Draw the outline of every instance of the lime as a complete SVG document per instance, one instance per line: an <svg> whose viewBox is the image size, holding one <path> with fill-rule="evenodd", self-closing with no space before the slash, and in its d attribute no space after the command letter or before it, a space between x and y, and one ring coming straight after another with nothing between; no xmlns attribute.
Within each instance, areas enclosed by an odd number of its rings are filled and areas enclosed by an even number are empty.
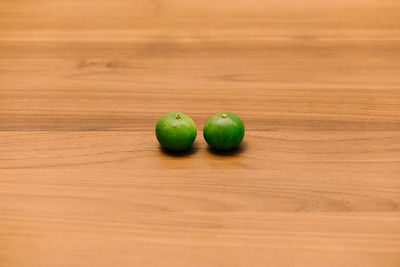
<svg viewBox="0 0 400 267"><path fill-rule="evenodd" d="M222 112L214 115L207 121L204 127L203 132L204 137L206 141L212 148L220 150L227 150L232 149L236 147L240 144L243 139L245 131L244 125L242 121L238 116L233 113L229 112Z"/></svg>
<svg viewBox="0 0 400 267"><path fill-rule="evenodd" d="M184 150L190 147L193 143L195 139L197 134L197 130L195 125L192 119L188 116L180 112L170 112L161 117L158 121L155 130L157 139L162 146L166 148L171 150L178 151Z"/></svg>

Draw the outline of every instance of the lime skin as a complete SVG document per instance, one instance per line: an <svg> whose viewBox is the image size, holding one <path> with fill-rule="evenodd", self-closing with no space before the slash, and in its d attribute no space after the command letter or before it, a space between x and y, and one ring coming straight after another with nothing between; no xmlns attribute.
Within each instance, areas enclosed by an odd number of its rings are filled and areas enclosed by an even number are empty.
<svg viewBox="0 0 400 267"><path fill-rule="evenodd" d="M214 115L207 121L204 127L203 132L204 137L207 143L213 148L219 150L229 150L235 148L240 144L244 137L245 131L244 125L242 120L235 114L230 112L222 112Z"/></svg>
<svg viewBox="0 0 400 267"><path fill-rule="evenodd" d="M197 134L197 130L195 124L192 119L188 116L180 112L170 112L161 117L158 121L156 125L155 131L157 139L162 146L170 150L177 151L181 151L186 149L190 147L193 143L195 139Z"/></svg>

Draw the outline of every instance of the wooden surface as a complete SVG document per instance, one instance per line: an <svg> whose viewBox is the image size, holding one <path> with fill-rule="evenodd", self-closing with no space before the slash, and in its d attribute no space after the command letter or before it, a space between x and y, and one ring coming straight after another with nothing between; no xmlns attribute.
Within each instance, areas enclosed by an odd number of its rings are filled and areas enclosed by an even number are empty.
<svg viewBox="0 0 400 267"><path fill-rule="evenodd" d="M0 266L10 267L41 266L120 266L178 267L351 266L400 266L400 2L396 0L281 1L269 0L207 0L91 0L0 0ZM194 148L186 154L168 154L160 150L153 131L158 118L168 111L182 111L195 119L199 132ZM201 130L208 117L219 111L233 111L243 118L247 129L245 141L239 151L216 155L207 149Z"/></svg>

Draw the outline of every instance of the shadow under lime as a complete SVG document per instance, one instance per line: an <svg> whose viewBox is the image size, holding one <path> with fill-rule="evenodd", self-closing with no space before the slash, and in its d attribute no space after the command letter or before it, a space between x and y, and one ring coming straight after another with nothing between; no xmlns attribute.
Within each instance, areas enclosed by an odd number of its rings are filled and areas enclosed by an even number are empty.
<svg viewBox="0 0 400 267"><path fill-rule="evenodd" d="M208 152L218 156L223 156L227 157L232 156L237 156L246 151L248 147L248 145L246 142L242 142L238 147L228 150L218 150L213 148L209 146L207 147Z"/></svg>

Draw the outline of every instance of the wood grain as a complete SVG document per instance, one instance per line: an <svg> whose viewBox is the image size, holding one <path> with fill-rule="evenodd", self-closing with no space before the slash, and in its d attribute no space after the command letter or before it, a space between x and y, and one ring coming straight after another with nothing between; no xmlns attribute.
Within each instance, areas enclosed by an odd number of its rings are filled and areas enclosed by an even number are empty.
<svg viewBox="0 0 400 267"><path fill-rule="evenodd" d="M37 266L277 266L400 266L400 2L392 0L283 1L265 0L202 1L196 0L151 0L86 1L17 0L0 2L0 266L14 267ZM208 117L223 110L235 112L246 122L246 138L239 150L228 153L216 153L208 149L200 131ZM191 151L171 154L160 149L153 132L157 119L166 112L179 110L190 115L198 126L198 137Z"/></svg>

